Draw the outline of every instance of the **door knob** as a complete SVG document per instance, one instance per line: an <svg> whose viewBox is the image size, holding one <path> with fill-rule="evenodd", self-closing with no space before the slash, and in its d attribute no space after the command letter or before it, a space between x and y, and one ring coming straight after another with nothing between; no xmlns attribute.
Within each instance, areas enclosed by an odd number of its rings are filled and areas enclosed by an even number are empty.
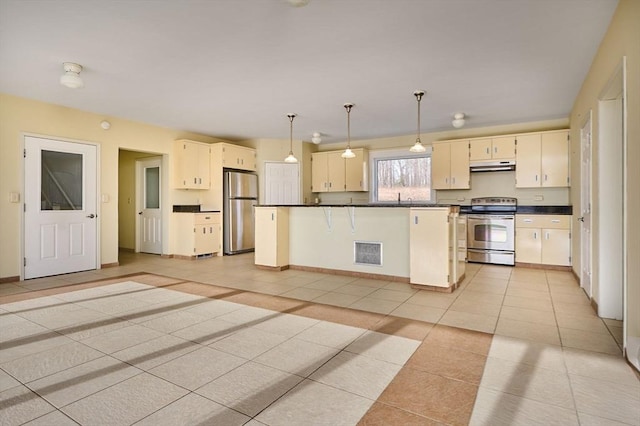
<svg viewBox="0 0 640 426"><path fill-rule="evenodd" d="M579 216L578 221L583 222L584 222L584 217L580 217Z"/></svg>
<svg viewBox="0 0 640 426"><path fill-rule="evenodd" d="M91 214L87 216L87 218L91 218L92 219L96 217L96 216L95 214Z"/></svg>
<svg viewBox="0 0 640 426"><path fill-rule="evenodd" d="M143 212L141 211L137 213L140 215L142 215Z"/></svg>

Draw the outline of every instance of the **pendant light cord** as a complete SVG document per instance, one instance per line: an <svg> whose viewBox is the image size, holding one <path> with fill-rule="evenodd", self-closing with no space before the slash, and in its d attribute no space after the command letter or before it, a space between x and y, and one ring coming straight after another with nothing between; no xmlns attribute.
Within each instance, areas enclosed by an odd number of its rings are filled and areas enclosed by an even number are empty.
<svg viewBox="0 0 640 426"><path fill-rule="evenodd" d="M351 109L353 106L353 104L345 104L344 106L347 112L347 128L348 132L347 149L350 149L350 113Z"/></svg>
<svg viewBox="0 0 640 426"><path fill-rule="evenodd" d="M421 118L420 109L421 101L422 97L424 94L424 92L415 92L414 94L416 97L418 103L418 107L417 128L417 136L416 141L417 143L421 143L420 134L421 125L420 124L420 116Z"/></svg>
<svg viewBox="0 0 640 426"><path fill-rule="evenodd" d="M288 114L288 115L290 122L290 153L292 153L292 147L293 129L293 121L296 115L294 114Z"/></svg>

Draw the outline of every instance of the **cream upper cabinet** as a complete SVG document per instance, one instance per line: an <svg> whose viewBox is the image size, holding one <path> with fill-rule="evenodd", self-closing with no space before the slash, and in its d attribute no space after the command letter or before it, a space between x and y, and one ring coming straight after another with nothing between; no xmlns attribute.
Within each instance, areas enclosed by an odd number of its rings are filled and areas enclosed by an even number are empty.
<svg viewBox="0 0 640 426"><path fill-rule="evenodd" d="M565 215L516 215L516 262L538 264L565 266L571 266L571 216Z"/></svg>
<svg viewBox="0 0 640 426"><path fill-rule="evenodd" d="M548 132L533 134L521 135L517 137L516 172L516 187L520 188L543 187L569 187L569 148L568 131L564 131Z"/></svg>
<svg viewBox="0 0 640 426"><path fill-rule="evenodd" d="M253 149L232 144L222 143L222 164L224 168L228 168L251 171L256 171L257 167L256 160L256 151Z"/></svg>
<svg viewBox="0 0 640 426"><path fill-rule="evenodd" d="M368 172L367 168L368 160L368 150L361 148L352 150L357 157L349 159L345 159L341 157L343 151L331 151L315 153L312 154L312 192L333 192L356 191L368 191Z"/></svg>
<svg viewBox="0 0 640 426"><path fill-rule="evenodd" d="M351 149L356 156L357 157L350 159L345 159L345 189L350 192L363 191L368 191L368 151L365 149L359 148L361 149Z"/></svg>
<svg viewBox="0 0 640 426"><path fill-rule="evenodd" d="M432 184L433 188L438 190L449 189L470 189L469 158L469 143L466 139L461 141L439 142L433 144L431 168L432 168Z"/></svg>
<svg viewBox="0 0 640 426"><path fill-rule="evenodd" d="M501 137L478 139L470 140L470 154L469 156L471 161L494 160L500 160L513 159L515 156L515 136L504 136L506 137Z"/></svg>
<svg viewBox="0 0 640 426"><path fill-rule="evenodd" d="M183 189L208 189L210 186L210 145L208 144L186 140L175 140L173 148L173 157L172 161L173 169L173 184L174 188Z"/></svg>

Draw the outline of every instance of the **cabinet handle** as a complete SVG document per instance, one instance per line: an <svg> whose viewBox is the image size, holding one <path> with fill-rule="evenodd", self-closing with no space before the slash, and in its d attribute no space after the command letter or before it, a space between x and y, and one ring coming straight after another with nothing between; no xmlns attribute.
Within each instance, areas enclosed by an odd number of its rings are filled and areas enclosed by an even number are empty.
<svg viewBox="0 0 640 426"><path fill-rule="evenodd" d="M490 152L488 146L486 149L486 154L489 154Z"/></svg>
<svg viewBox="0 0 640 426"><path fill-rule="evenodd" d="M418 223L418 216L414 216L414 224L417 225Z"/></svg>
<svg viewBox="0 0 640 426"><path fill-rule="evenodd" d="M199 184L202 184L202 180L203 179L199 178Z"/></svg>
<svg viewBox="0 0 640 426"><path fill-rule="evenodd" d="M455 184L455 177L452 177L452 184Z"/></svg>
<svg viewBox="0 0 640 426"><path fill-rule="evenodd" d="M548 240L549 240L549 232L547 232L546 235L545 239Z"/></svg>
<svg viewBox="0 0 640 426"><path fill-rule="evenodd" d="M203 227L203 234L206 234L206 227Z"/></svg>
<svg viewBox="0 0 640 426"><path fill-rule="evenodd" d="M538 176L536 173L535 178L536 183L538 180Z"/></svg>
<svg viewBox="0 0 640 426"><path fill-rule="evenodd" d="M213 227L210 227L210 234L214 233L213 232Z"/></svg>
<svg viewBox="0 0 640 426"><path fill-rule="evenodd" d="M552 219L551 222L554 223L560 223L560 220L558 219Z"/></svg>
<svg viewBox="0 0 640 426"><path fill-rule="evenodd" d="M548 180L548 176L546 173L544 176L544 180L547 181Z"/></svg>
<svg viewBox="0 0 640 426"><path fill-rule="evenodd" d="M531 223L534 221L531 219L523 219L523 222L527 223Z"/></svg>
<svg viewBox="0 0 640 426"><path fill-rule="evenodd" d="M274 221L274 213L272 213L271 216L271 220Z"/></svg>
<svg viewBox="0 0 640 426"><path fill-rule="evenodd" d="M197 178L194 178L194 184L197 184Z"/></svg>
<svg viewBox="0 0 640 426"><path fill-rule="evenodd" d="M494 153L497 153L497 147L494 147Z"/></svg>
<svg viewBox="0 0 640 426"><path fill-rule="evenodd" d="M533 236L535 240L536 238L537 240L537 232L534 232Z"/></svg>

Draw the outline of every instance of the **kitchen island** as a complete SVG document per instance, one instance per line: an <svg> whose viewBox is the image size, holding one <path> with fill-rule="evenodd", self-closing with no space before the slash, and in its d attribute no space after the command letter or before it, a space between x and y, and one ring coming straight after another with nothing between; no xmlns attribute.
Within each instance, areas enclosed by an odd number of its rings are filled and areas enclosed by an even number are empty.
<svg viewBox="0 0 640 426"><path fill-rule="evenodd" d="M464 275L464 256L458 257L458 240L465 237L465 232L458 233L457 219L459 210L457 206L443 205L326 205L256 206L256 266L280 269L291 268L405 282L440 290L451 291Z"/></svg>

